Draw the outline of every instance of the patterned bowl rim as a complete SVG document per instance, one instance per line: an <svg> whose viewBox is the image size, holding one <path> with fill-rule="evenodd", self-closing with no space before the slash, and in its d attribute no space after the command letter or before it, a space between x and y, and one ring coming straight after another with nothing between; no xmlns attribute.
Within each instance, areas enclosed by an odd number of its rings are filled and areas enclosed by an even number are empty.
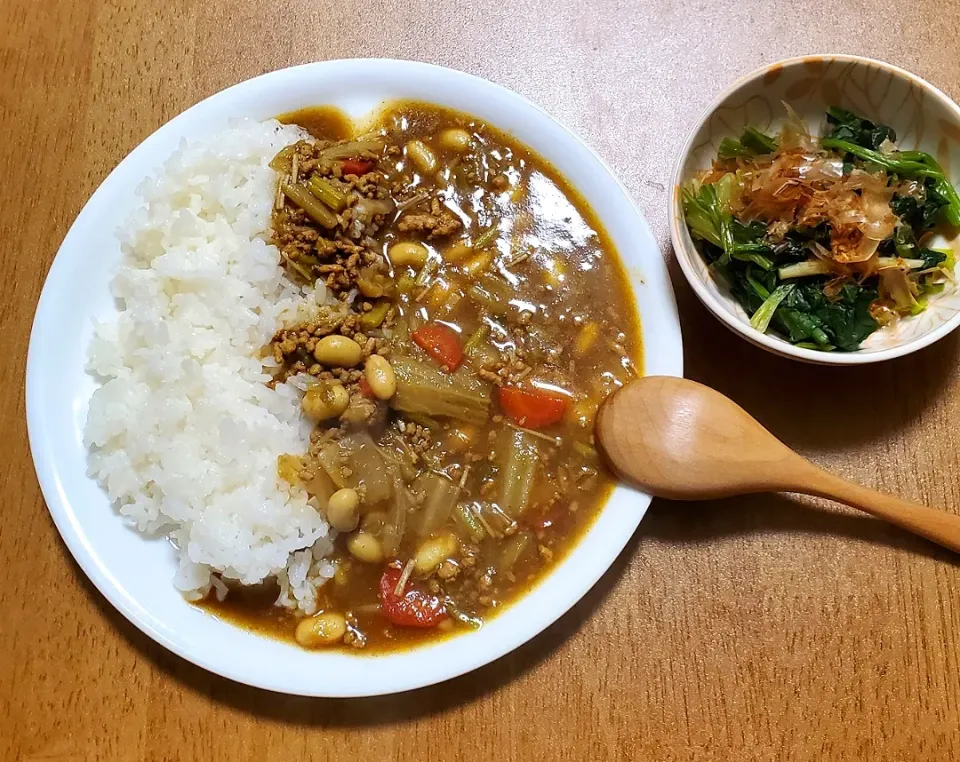
<svg viewBox="0 0 960 762"><path fill-rule="evenodd" d="M892 64L866 57L846 54L814 54L788 58L773 62L742 76L720 92L704 111L688 133L674 166L668 212L672 244L677 261L686 279L698 297L711 313L730 329L755 345L781 356L813 364L842 366L874 363L901 357L926 347L943 338L960 325L960 311L934 329L889 348L868 352L826 352L797 347L785 340L760 332L730 312L719 297L706 288L697 275L690 257L699 257L700 253L685 244L681 233L684 222L680 200L680 190L683 180L683 168L692 150L697 135L716 110L732 95L770 72L818 61L854 63L873 66L912 83L941 103L960 122L960 106L938 88L920 77Z"/></svg>

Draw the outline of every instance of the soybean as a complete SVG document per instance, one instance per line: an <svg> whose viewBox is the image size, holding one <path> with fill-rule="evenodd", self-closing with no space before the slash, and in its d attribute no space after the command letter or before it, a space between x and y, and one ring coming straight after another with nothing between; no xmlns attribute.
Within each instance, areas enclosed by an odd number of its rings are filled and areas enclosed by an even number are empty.
<svg viewBox="0 0 960 762"><path fill-rule="evenodd" d="M313 354L317 362L329 367L353 367L359 363L363 355L362 347L355 341L345 336L336 334L326 336L318 341L314 350Z"/></svg>
<svg viewBox="0 0 960 762"><path fill-rule="evenodd" d="M319 422L337 418L345 411L349 404L349 394L340 383L325 383L309 388L302 399L301 406L305 414L315 422Z"/></svg>
<svg viewBox="0 0 960 762"><path fill-rule="evenodd" d="M346 618L338 612L323 612L313 617L301 620L295 631L295 639L301 645L308 648L316 648L334 645L342 640L347 630Z"/></svg>
<svg viewBox="0 0 960 762"><path fill-rule="evenodd" d="M350 532L357 528L359 521L359 494L354 488L342 488L333 493L330 497L327 506L327 519L332 526L339 531Z"/></svg>
<svg viewBox="0 0 960 762"><path fill-rule="evenodd" d="M421 268L425 264L429 253L426 247L419 243L413 242L399 242L392 245L388 251L388 255L392 264L396 267L400 267L411 266L417 269Z"/></svg>
<svg viewBox="0 0 960 762"><path fill-rule="evenodd" d="M458 550L458 541L453 534L445 532L425 540L417 550L414 559L416 570L421 574L429 574L435 571L443 561L453 556Z"/></svg>
<svg viewBox="0 0 960 762"><path fill-rule="evenodd" d="M455 264L465 259L473 253L473 248L467 243L461 241L453 244L443 251L441 254L445 262Z"/></svg>
<svg viewBox="0 0 960 762"><path fill-rule="evenodd" d="M395 374L389 362L382 355L374 354L367 359L365 366L365 378L370 389L376 398L382 400L389 400L395 394L397 386Z"/></svg>
<svg viewBox="0 0 960 762"><path fill-rule="evenodd" d="M373 536L363 531L359 531L352 534L347 538L346 547L351 554L361 561L373 564L381 562L384 557L383 551L380 542Z"/></svg>
<svg viewBox="0 0 960 762"><path fill-rule="evenodd" d="M407 155L418 170L424 175L433 173L436 170L438 162L435 154L426 144L419 140L411 140L406 146Z"/></svg>
<svg viewBox="0 0 960 762"><path fill-rule="evenodd" d="M442 132L440 138L440 142L443 147L449 150L459 153L465 153L470 149L472 142L472 137L466 130L458 128L450 128Z"/></svg>

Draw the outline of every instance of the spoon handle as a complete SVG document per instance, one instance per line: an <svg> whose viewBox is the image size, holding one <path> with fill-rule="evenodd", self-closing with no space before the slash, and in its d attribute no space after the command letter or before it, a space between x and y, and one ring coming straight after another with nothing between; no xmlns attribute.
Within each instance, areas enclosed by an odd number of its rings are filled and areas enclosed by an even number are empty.
<svg viewBox="0 0 960 762"><path fill-rule="evenodd" d="M810 464L814 472L811 479L798 491L835 500L868 513L917 534L954 551L960 552L960 516L941 510L927 507L882 493L866 487L852 483Z"/></svg>

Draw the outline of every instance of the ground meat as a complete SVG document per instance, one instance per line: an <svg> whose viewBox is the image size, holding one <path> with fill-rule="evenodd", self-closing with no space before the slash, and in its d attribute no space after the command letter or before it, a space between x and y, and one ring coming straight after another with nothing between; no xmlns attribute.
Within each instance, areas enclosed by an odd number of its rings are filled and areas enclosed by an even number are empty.
<svg viewBox="0 0 960 762"><path fill-rule="evenodd" d="M521 348L523 337L522 331L518 328L515 334L516 346L501 354L498 362L494 364L490 371L478 372L481 377L494 383L501 384L505 382L519 383L531 373L532 368L523 358L524 354Z"/></svg>
<svg viewBox="0 0 960 762"><path fill-rule="evenodd" d="M451 559L445 559L440 565L437 571L437 575L441 580L448 581L455 579L458 575L460 571L459 565Z"/></svg>
<svg viewBox="0 0 960 762"><path fill-rule="evenodd" d="M344 423L351 424L369 423L369 421L377 412L378 406L374 401L359 393L351 395L349 405L340 418Z"/></svg>
<svg viewBox="0 0 960 762"><path fill-rule="evenodd" d="M350 183L356 191L366 198L373 199L386 199L391 197L391 189L383 175L378 172L372 172L366 174L354 181Z"/></svg>
<svg viewBox="0 0 960 762"><path fill-rule="evenodd" d="M353 242L342 238L331 239L323 238L316 241L315 250L316 256L322 260L341 259L348 260L353 257L357 257L357 263L362 258L366 264L377 260L376 252L371 252L364 247Z"/></svg>
<svg viewBox="0 0 960 762"><path fill-rule="evenodd" d="M432 439L432 433L429 427L406 421L402 419L398 419L397 424L397 430L409 449L417 456L421 456L429 450L433 444Z"/></svg>
<svg viewBox="0 0 960 762"><path fill-rule="evenodd" d="M496 385L500 385L504 382L502 378L494 372L480 367L476 372L479 377L484 380Z"/></svg>
<svg viewBox="0 0 960 762"><path fill-rule="evenodd" d="M352 622L348 626L347 631L344 636L343 641L346 645L349 645L355 648L364 648L366 645L366 637L360 629Z"/></svg>
<svg viewBox="0 0 960 762"><path fill-rule="evenodd" d="M312 251L315 247L319 237L318 231L314 228L306 225L300 224L291 217L288 223L284 228L277 236L277 242L287 250L292 247L299 251L308 252Z"/></svg>
<svg viewBox="0 0 960 762"><path fill-rule="evenodd" d="M412 232L421 233L426 232L429 239L447 236L458 231L462 228L462 223L450 210L440 204L439 199L435 198L431 200L431 213L408 214L401 218L398 224L398 230L402 232Z"/></svg>
<svg viewBox="0 0 960 762"><path fill-rule="evenodd" d="M296 143L295 150L297 157L300 181L313 174L329 179L339 180L344 177L342 170L342 162L338 159L329 159L324 156L324 150L336 144L334 141L316 140L306 140ZM371 151L360 151L354 158L377 160L379 156ZM356 177L351 174L346 177Z"/></svg>
<svg viewBox="0 0 960 762"><path fill-rule="evenodd" d="M347 317L341 312L323 308L315 321L279 331L270 342L270 352L277 363L287 366L287 373L300 372L292 367L298 364L303 365L302 372L310 371L314 375L318 375L320 371L319 367L313 372L314 361L312 357L312 353L319 338L338 332L349 335L344 329L345 325L357 319L353 316Z"/></svg>
<svg viewBox="0 0 960 762"><path fill-rule="evenodd" d="M390 184L381 172L371 171L359 177L352 175L346 180L341 179L341 161L322 158L322 152L330 143L302 141L296 145L297 182L308 184L312 177L319 176L345 197L345 207L339 211L336 227L331 230L320 226L301 209L280 195L278 204L273 213L273 243L280 248L284 267L294 281L310 283L320 279L334 294L344 294L360 286L363 272L387 272L387 267L375 237L386 219L385 214L393 208ZM380 285L367 290L383 292L385 287ZM294 168L292 159L287 167L291 174ZM371 297L379 294L365 293Z"/></svg>

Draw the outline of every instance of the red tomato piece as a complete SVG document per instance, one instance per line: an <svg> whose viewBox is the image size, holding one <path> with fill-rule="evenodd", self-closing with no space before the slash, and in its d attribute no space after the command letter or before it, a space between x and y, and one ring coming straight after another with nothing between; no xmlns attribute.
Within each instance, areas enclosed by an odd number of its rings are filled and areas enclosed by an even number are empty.
<svg viewBox="0 0 960 762"><path fill-rule="evenodd" d="M376 397L364 376L361 376L358 382L360 393L365 397L371 399L375 399Z"/></svg>
<svg viewBox="0 0 960 762"><path fill-rule="evenodd" d="M435 361L444 366L451 372L455 370L462 361L463 353L457 333L446 325L438 322L428 322L412 333L411 337L415 343L427 352Z"/></svg>
<svg viewBox="0 0 960 762"><path fill-rule="evenodd" d="M539 388L508 386L500 386L499 391L499 401L506 415L516 424L526 428L537 429L559 422L563 417L569 405L569 397L560 393Z"/></svg>
<svg viewBox="0 0 960 762"><path fill-rule="evenodd" d="M374 166L374 162L369 160L355 159L342 160L341 168L344 175L351 174L361 176L371 171Z"/></svg>
<svg viewBox="0 0 960 762"><path fill-rule="evenodd" d="M388 621L397 626L425 628L433 627L448 617L444 603L436 596L408 586L401 596L397 596L395 590L402 574L401 570L394 567L388 567L380 580L379 592L382 612Z"/></svg>

